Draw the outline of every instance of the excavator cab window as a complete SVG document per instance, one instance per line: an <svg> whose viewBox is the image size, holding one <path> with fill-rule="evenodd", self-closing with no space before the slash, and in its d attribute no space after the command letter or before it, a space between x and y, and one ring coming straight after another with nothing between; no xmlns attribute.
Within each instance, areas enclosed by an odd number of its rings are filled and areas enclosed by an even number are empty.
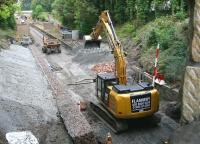
<svg viewBox="0 0 200 144"><path fill-rule="evenodd" d="M102 88L101 83L102 85L102 78L101 80L98 76L96 83L97 93L97 97L100 98L101 98L101 94Z"/></svg>
<svg viewBox="0 0 200 144"><path fill-rule="evenodd" d="M99 76L98 74L96 83L97 93L97 97L101 99L106 105L108 101L108 97L109 91L108 86L113 86L111 85L116 84L116 77L112 75L104 74L104 75L102 74L100 75Z"/></svg>

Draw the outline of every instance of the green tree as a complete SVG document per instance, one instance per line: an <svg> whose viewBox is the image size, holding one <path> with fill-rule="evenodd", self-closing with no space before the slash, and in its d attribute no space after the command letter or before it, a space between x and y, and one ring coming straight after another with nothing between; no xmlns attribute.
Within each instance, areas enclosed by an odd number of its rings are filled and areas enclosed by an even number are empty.
<svg viewBox="0 0 200 144"><path fill-rule="evenodd" d="M117 22L121 24L125 22L126 20L125 10L126 8L126 2L125 4L124 0L117 0L114 7L115 7L114 12L114 18Z"/></svg>
<svg viewBox="0 0 200 144"><path fill-rule="evenodd" d="M44 11L49 12L53 11L52 10L52 7L51 6L54 1L55 0L32 0L31 3L30 9L31 8L33 11L35 9L37 5L41 5L43 7Z"/></svg>
<svg viewBox="0 0 200 144"><path fill-rule="evenodd" d="M13 0L4 0L0 1L0 27L3 28L9 27L11 28L15 28L15 23L16 25L14 16L15 8L15 4L14 6L15 1Z"/></svg>
<svg viewBox="0 0 200 144"><path fill-rule="evenodd" d="M98 13L95 7L92 3L85 0L79 1L80 0L76 0L75 7L76 7L75 16L75 21L76 27L80 29L80 31L84 34L86 33L87 34L91 32L92 27L94 27L94 26L97 22L98 18L98 14L96 13Z"/></svg>
<svg viewBox="0 0 200 144"><path fill-rule="evenodd" d="M35 10L34 8L32 14L33 18L38 18L38 17L44 10L42 6L43 5L37 5L35 8Z"/></svg>
<svg viewBox="0 0 200 144"><path fill-rule="evenodd" d="M55 17L56 17L61 21L63 25L67 26L69 28L78 28L83 34L91 32L91 28L95 25L98 19L98 16L101 6L97 8L95 5L95 3L97 7L97 1L87 0L81 0L83 1L77 0L55 0L53 4L52 5L53 9L53 13Z"/></svg>
<svg viewBox="0 0 200 144"><path fill-rule="evenodd" d="M133 20L136 15L135 16L136 11L136 7L135 3L136 5L136 0L126 0L127 7L126 8L126 14L128 18L128 20L134 21Z"/></svg>
<svg viewBox="0 0 200 144"><path fill-rule="evenodd" d="M75 0L55 0L53 4L52 3L53 11L54 17L57 17L62 23L62 24L66 25L70 28L74 28L75 26Z"/></svg>
<svg viewBox="0 0 200 144"><path fill-rule="evenodd" d="M98 17L101 11L105 10L109 10L113 21L118 24L122 24L128 21L135 22L140 26L161 16L172 15L172 14L180 18L185 19L185 13L187 4L187 0L100 0L102 1L96 0L55 0L52 6L53 12L59 19L63 24L73 28L77 27L86 32L91 26ZM39 0L32 0L37 1ZM47 0L42 0L45 1Z"/></svg>
<svg viewBox="0 0 200 144"><path fill-rule="evenodd" d="M30 10L31 8L31 2L33 1L29 0L21 0L21 4L22 10Z"/></svg>
<svg viewBox="0 0 200 144"><path fill-rule="evenodd" d="M136 0L136 13L137 19L139 23L139 24L143 24L147 22L148 22L149 17L152 17L152 15L150 15L151 8L151 4L152 0L144 0L146 1L142 0Z"/></svg>
<svg viewBox="0 0 200 144"><path fill-rule="evenodd" d="M37 0L32 0L31 3L30 9L31 8L33 11L35 9L38 3L37 4Z"/></svg>

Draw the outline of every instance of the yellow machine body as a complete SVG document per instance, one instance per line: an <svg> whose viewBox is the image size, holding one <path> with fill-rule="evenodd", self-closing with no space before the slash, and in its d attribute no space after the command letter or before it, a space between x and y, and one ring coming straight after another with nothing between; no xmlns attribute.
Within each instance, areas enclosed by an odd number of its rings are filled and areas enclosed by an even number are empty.
<svg viewBox="0 0 200 144"><path fill-rule="evenodd" d="M159 98L158 91L155 89L150 90L146 91L142 91L129 93L125 94L120 94L112 90L112 87L110 87L111 89L109 96L109 104L107 108L116 118L125 119L140 118L150 116L157 112L159 108ZM134 100L136 101L136 99L131 99L131 97L137 96L140 95L146 95L144 94L150 95L150 98L146 98L147 99L151 99L150 100L147 105L149 105L149 109L148 110L144 110L142 109L137 111L133 111L132 109L134 106L135 110L137 106L135 105L134 104ZM144 105L144 102L138 102L136 103L139 104ZM140 101L140 100L143 101L145 98L141 99L138 98L137 100ZM140 108L140 105L139 106Z"/></svg>
<svg viewBox="0 0 200 144"><path fill-rule="evenodd" d="M97 93L97 97L99 100L104 106L115 118L124 119L130 119L146 117L153 115L154 113L158 111L159 107L159 94L157 90L150 84L146 82L143 82L132 85L124 85L118 84L117 79L114 74L108 73L97 74L96 89Z"/></svg>

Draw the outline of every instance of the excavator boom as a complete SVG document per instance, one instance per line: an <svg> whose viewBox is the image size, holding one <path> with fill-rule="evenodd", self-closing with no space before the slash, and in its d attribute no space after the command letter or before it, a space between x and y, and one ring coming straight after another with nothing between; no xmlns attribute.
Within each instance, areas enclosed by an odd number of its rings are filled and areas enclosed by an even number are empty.
<svg viewBox="0 0 200 144"><path fill-rule="evenodd" d="M109 40L109 44L111 47L114 54L115 62L115 74L118 80L119 84L121 84L126 85L127 81L126 74L126 64L124 56L124 53L120 42L117 36L113 25L108 11L107 10L102 12L99 18L99 20L95 27L91 33L90 35L86 35L84 36L85 44L85 48L98 47L100 47L101 40L101 36L100 35L103 30L105 30L108 38Z"/></svg>

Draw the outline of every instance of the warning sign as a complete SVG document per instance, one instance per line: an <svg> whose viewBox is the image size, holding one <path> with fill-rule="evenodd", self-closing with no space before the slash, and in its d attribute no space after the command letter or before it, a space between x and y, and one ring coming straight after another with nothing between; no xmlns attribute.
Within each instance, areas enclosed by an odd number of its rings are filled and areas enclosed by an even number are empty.
<svg viewBox="0 0 200 144"><path fill-rule="evenodd" d="M151 109L151 93L147 93L147 94L132 96L131 97L131 108L132 112L136 112L147 111Z"/></svg>

